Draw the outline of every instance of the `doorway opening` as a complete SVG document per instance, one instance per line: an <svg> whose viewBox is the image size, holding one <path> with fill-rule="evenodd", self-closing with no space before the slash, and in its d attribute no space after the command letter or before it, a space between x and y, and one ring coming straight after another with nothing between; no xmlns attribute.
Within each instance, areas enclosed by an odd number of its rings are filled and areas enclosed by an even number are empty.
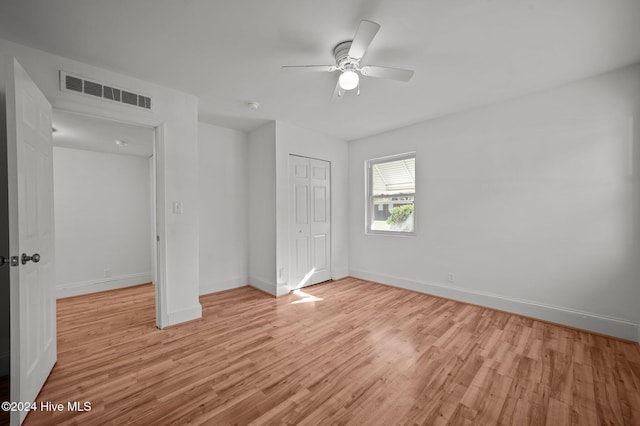
<svg viewBox="0 0 640 426"><path fill-rule="evenodd" d="M157 284L157 280L156 167L156 144L154 128L53 108L53 155L56 268L56 298L68 297L148 283Z"/></svg>

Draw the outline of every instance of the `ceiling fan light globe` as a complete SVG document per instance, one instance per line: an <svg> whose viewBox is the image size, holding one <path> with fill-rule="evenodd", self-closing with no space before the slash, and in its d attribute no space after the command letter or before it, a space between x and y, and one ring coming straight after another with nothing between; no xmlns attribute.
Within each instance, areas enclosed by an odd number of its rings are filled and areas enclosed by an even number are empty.
<svg viewBox="0 0 640 426"><path fill-rule="evenodd" d="M359 81L359 77L357 73L351 70L347 70L342 73L339 78L339 83L340 87L344 90L351 90L355 89L358 85Z"/></svg>

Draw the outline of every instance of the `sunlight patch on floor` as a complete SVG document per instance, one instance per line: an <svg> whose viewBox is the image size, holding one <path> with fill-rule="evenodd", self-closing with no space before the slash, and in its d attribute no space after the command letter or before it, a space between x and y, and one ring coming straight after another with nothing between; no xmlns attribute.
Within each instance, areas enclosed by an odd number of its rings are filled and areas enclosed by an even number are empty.
<svg viewBox="0 0 640 426"><path fill-rule="evenodd" d="M291 304L295 304L306 303L311 302L322 301L323 299L304 292L298 289L291 293L297 296L302 297L301 299L291 302Z"/></svg>

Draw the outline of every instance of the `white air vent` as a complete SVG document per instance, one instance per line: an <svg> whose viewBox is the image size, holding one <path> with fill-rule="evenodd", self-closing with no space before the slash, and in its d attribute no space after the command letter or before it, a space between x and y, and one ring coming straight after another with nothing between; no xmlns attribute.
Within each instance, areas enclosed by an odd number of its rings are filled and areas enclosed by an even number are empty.
<svg viewBox="0 0 640 426"><path fill-rule="evenodd" d="M128 90L86 79L80 76L70 74L64 71L60 71L60 90L100 98L105 100L148 110L152 110L152 101L151 97L147 96Z"/></svg>

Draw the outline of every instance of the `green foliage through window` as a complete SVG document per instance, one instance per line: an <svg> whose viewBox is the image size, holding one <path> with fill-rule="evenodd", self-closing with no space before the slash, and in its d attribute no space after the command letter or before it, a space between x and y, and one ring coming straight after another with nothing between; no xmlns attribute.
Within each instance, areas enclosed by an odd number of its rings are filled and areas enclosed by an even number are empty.
<svg viewBox="0 0 640 426"><path fill-rule="evenodd" d="M414 204L407 204L401 206L395 207L390 210L390 214L386 221L389 224L401 224L405 222L409 216L413 213L414 209Z"/></svg>

